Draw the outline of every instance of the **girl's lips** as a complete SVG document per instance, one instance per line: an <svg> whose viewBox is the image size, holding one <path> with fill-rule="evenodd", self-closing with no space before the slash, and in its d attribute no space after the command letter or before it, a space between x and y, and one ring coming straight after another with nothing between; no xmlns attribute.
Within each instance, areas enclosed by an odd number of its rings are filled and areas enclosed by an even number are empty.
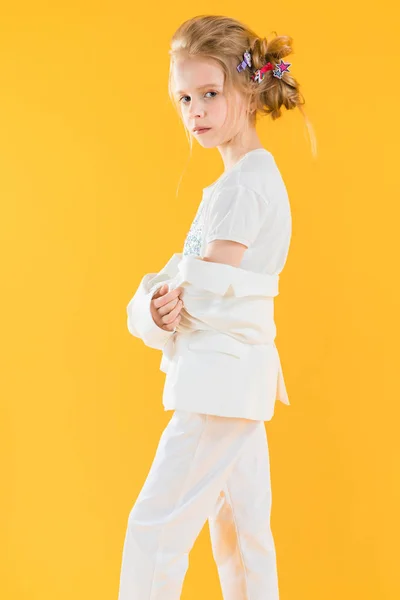
<svg viewBox="0 0 400 600"><path fill-rule="evenodd" d="M204 133L210 130L212 128L202 128L204 129L199 129L195 131L195 134L199 134Z"/></svg>

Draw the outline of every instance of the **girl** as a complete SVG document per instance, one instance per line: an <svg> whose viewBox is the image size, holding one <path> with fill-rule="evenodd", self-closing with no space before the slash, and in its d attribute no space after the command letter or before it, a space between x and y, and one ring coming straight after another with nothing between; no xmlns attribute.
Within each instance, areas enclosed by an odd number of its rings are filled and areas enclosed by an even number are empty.
<svg viewBox="0 0 400 600"><path fill-rule="evenodd" d="M203 189L203 196L181 253L174 254L160 272L145 275L127 308L129 331L147 345L164 351L160 368L166 373L163 397L164 408L174 412L161 437L148 477L129 515L121 566L119 600L179 600L189 561L189 553L206 520L209 524L212 548L225 600L279 600L275 545L270 525L271 495L269 452L264 422L272 418L276 398L289 405L278 353L274 342L276 331L273 315L273 301L278 292L279 275L287 259L291 235L291 214L286 188L272 154L262 146L255 127L257 114L269 114L276 120L283 104L289 110L305 103L284 59L291 51L291 38L282 35L271 40L260 38L244 24L224 16L199 16L184 22L173 36L171 51L170 92L186 128L204 148L219 148L226 171L214 182Z"/></svg>

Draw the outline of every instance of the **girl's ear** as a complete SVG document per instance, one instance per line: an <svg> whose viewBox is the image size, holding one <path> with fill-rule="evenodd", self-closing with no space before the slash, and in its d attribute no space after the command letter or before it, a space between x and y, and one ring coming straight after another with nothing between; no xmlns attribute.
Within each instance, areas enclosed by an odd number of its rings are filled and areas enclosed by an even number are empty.
<svg viewBox="0 0 400 600"><path fill-rule="evenodd" d="M252 105L249 107L248 118L250 119L254 118L254 116L256 109L254 105Z"/></svg>

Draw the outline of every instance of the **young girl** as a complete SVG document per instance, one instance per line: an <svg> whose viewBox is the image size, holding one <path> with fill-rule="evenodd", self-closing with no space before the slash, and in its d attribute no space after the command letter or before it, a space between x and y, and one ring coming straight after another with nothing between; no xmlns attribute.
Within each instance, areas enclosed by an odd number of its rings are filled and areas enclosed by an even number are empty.
<svg viewBox="0 0 400 600"><path fill-rule="evenodd" d="M275 545L270 525L271 495L269 452L264 422L272 418L276 398L289 405L278 352L274 342L276 331L273 315L274 298L278 293L279 275L286 261L291 237L291 211L285 186L272 154L262 146L255 127L257 114L269 114L276 120L283 104L288 110L303 105L298 84L283 59L291 52L291 38L282 35L271 40L260 38L242 23L224 16L198 16L182 24L172 38L170 91L186 128L204 148L219 148L226 171L205 189L182 252L174 254L160 272L145 275L127 308L129 331L150 347L163 350L161 368L166 374L163 396L164 409L174 411L162 435L146 481L130 513L124 544L120 579L119 600L179 600L193 545L207 519L224 600L279 600Z"/></svg>

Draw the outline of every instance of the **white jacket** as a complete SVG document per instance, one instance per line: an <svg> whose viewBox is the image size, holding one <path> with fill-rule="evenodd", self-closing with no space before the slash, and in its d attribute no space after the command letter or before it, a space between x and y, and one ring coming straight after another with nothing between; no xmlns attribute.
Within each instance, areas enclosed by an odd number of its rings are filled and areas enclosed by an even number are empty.
<svg viewBox="0 0 400 600"><path fill-rule="evenodd" d="M222 416L237 417L266 421L272 419L276 398L288 406L289 402L284 380L278 351L275 345L276 329L274 318L274 297L278 295L279 275L257 273L228 265L203 260L197 256L175 253L159 273L149 273L143 277L136 292L127 307L127 325L131 334L141 339L147 346L163 350L160 368L166 375L163 396L164 410L178 409ZM150 301L157 290L167 282L170 291L178 287L183 287L182 298L181 320L175 332L165 331L157 326L151 316Z"/></svg>

